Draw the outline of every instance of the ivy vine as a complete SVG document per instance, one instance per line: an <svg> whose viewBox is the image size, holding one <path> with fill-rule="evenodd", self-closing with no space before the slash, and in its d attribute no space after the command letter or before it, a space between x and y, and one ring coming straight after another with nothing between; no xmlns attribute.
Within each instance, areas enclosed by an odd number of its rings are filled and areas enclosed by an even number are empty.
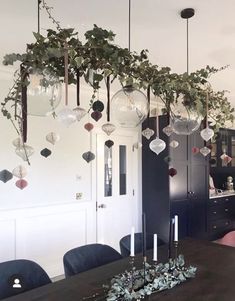
<svg viewBox="0 0 235 301"><path fill-rule="evenodd" d="M189 74L185 73L182 74L172 73L170 67L160 67L151 63L148 57L148 50L143 50L139 53L131 52L126 48L122 48L114 43L115 34L109 30L103 29L94 24L93 30L88 30L85 34L85 43L80 40L77 33L74 28L61 28L60 23L54 19L51 13L51 9L44 0L42 2L42 8L46 10L56 29L48 29L45 36L39 33L34 32L35 42L27 45L26 52L22 54L14 53L5 55L3 61L3 65L12 65L19 60L26 73L33 69L46 69L52 74L57 75L63 82L64 72L64 53L68 50L69 61L68 72L68 84L76 84L77 80L77 71L93 88L95 92L100 88L101 82L105 80L108 75L111 79L111 84L116 78L123 85L132 85L139 89L146 89L150 86L153 94L161 99L164 105L163 113L169 113L174 110L175 105L183 95L183 105L190 109L195 109L204 116L206 112L206 93L210 76L225 68L218 69L207 66L205 68ZM21 87L29 84L27 76L22 76L19 70L15 75L14 84L5 98L1 103L1 110L3 115L12 122L18 134L21 134L22 116L18 113L21 106ZM228 100L225 91L216 92L211 89L208 107L209 111L209 118L214 120L216 130L217 128L225 126L226 121L234 121L233 114L234 110ZM90 80L92 74L93 81Z"/></svg>

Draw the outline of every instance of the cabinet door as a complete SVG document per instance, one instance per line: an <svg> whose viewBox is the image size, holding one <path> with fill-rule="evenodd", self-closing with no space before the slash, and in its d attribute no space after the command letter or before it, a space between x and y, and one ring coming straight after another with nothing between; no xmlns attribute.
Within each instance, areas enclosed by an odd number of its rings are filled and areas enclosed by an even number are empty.
<svg viewBox="0 0 235 301"><path fill-rule="evenodd" d="M175 200L171 202L171 218L172 218L176 215L178 215L179 219L179 239L181 239L190 235L189 226L189 203L187 199L185 200Z"/></svg>

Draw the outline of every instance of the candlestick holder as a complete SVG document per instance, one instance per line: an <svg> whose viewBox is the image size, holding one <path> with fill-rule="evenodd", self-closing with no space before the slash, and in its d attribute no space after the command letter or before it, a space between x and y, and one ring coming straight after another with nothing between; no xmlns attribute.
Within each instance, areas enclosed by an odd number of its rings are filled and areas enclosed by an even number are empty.
<svg viewBox="0 0 235 301"><path fill-rule="evenodd" d="M144 256L143 259L143 282L145 286L146 280L146 270L147 256Z"/></svg>
<svg viewBox="0 0 235 301"><path fill-rule="evenodd" d="M174 241L175 257L176 259L178 256L178 241Z"/></svg>
<svg viewBox="0 0 235 301"><path fill-rule="evenodd" d="M135 280L134 277L135 267L134 262L135 264L135 258L134 256L130 256L130 262L131 278L131 291L134 291L134 284Z"/></svg>

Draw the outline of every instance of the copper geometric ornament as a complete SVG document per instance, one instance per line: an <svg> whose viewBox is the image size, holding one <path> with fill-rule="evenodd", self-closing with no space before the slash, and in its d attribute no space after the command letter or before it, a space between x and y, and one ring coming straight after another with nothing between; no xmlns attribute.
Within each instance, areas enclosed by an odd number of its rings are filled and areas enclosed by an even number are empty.
<svg viewBox="0 0 235 301"><path fill-rule="evenodd" d="M23 190L28 184L29 183L25 180L23 179L19 179L21 180L16 181L15 185L20 189Z"/></svg>

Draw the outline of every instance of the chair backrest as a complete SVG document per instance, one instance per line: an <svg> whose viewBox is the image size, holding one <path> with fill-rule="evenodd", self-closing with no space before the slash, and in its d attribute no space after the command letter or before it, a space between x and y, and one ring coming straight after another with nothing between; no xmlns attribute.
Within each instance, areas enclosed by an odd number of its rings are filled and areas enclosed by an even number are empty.
<svg viewBox="0 0 235 301"><path fill-rule="evenodd" d="M120 247L121 255L124 257L128 257L130 254L130 240L131 234L127 235L122 238L121 239L119 243ZM135 254L143 252L142 251L142 233L135 233ZM146 249L152 249L153 247L153 234L148 234L147 232L146 237ZM163 245L164 243L159 237L158 240L158 246Z"/></svg>
<svg viewBox="0 0 235 301"><path fill-rule="evenodd" d="M111 247L106 245L98 244L90 244L84 246L78 247L69 251L64 255L63 259L65 275L66 278L88 270L97 267L111 262L117 260L121 259L122 257L118 252Z"/></svg>
<svg viewBox="0 0 235 301"><path fill-rule="evenodd" d="M38 287L51 283L51 281L46 272L36 263L32 261L28 260L21 259L19 260L14 260L0 263L0 299L6 298Z"/></svg>
<svg viewBox="0 0 235 301"><path fill-rule="evenodd" d="M231 246L231 247L235 247L235 231L231 231L229 232L222 237L222 238L217 240L217 243L224 245Z"/></svg>

